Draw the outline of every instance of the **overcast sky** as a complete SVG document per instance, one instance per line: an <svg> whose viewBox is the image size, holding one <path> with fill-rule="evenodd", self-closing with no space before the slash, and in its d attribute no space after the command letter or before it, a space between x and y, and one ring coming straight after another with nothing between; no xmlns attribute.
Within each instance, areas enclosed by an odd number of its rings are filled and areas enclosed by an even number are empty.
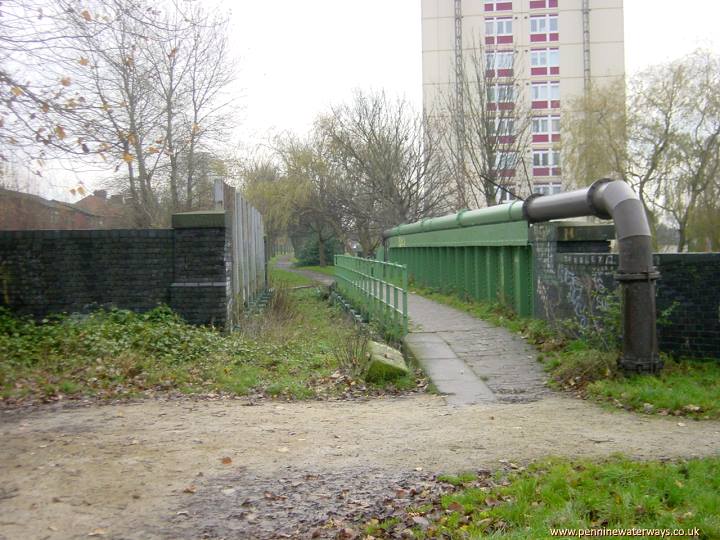
<svg viewBox="0 0 720 540"><path fill-rule="evenodd" d="M278 0L264 2L246 1L232 2L232 39L242 67L238 83L243 94L244 108L242 137L248 141L263 139L268 130L304 131L309 127L314 117L332 104L349 99L354 88L379 89L405 96L420 108L421 104L421 23L420 0ZM683 0L679 9L677 0L625 0L626 69L631 73L656 63L675 58L700 46L712 48L720 52L720 0Z"/></svg>
<svg viewBox="0 0 720 540"><path fill-rule="evenodd" d="M327 111L330 106L350 99L353 89L383 89L390 94L404 96L420 109L422 96L421 81L421 23L420 0L215 0L223 9L231 11L230 35L233 49L238 57L239 71L237 84L232 91L241 110L236 137L243 148L249 150L272 134L284 131L306 132L317 114ZM700 46L720 51L720 0L683 0L679 9L677 0L625 0L625 36L627 73L632 73L653 64L680 56ZM76 180L64 173L55 175L53 196L62 197L63 185L76 185Z"/></svg>

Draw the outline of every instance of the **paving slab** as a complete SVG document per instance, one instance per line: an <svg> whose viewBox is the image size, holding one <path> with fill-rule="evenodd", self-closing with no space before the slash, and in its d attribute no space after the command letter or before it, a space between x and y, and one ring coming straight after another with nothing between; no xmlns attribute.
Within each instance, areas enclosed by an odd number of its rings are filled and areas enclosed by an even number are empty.
<svg viewBox="0 0 720 540"><path fill-rule="evenodd" d="M535 401L549 394L544 371L537 360L537 352L519 336L454 308L444 305L411 293L408 297L408 312L411 323L410 332L405 339L406 344L441 393L448 396L448 403L459 405L494 402L511 403Z"/></svg>

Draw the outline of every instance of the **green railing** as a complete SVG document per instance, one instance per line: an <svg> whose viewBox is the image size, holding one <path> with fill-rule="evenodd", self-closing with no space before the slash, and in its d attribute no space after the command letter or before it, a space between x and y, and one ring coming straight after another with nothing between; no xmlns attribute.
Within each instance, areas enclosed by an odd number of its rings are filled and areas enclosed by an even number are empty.
<svg viewBox="0 0 720 540"><path fill-rule="evenodd" d="M365 316L371 320L376 320L382 324L392 324L401 330L403 335L408 332L407 301L407 291L408 285L407 268L403 265L343 255L335 255L335 274L338 291L341 295Z"/></svg>

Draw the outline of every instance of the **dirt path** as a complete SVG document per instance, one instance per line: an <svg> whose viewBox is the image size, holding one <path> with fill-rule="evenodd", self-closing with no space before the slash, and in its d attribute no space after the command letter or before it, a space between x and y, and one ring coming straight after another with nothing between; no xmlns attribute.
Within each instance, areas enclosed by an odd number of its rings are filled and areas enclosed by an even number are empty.
<svg viewBox="0 0 720 540"><path fill-rule="evenodd" d="M0 538L85 538L94 531L103 538L270 538L285 530L292 538L302 538L336 511L355 505L361 509L398 483L422 481L422 474L497 467L500 459L524 462L549 455L605 457L617 451L639 458L667 458L711 455L720 451L720 423L648 417L606 410L590 403L555 396L531 403L479 405L456 409L448 408L439 396L427 396L359 402L311 402L247 406L243 400L211 401L150 401L134 404L30 412L6 411L1 414L2 454L0 461ZM359 501L344 500L348 493L364 493Z"/></svg>

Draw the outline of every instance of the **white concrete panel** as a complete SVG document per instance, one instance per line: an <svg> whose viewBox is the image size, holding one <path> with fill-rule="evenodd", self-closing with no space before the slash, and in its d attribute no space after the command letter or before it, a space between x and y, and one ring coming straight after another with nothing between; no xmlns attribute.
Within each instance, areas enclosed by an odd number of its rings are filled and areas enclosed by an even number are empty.
<svg viewBox="0 0 720 540"><path fill-rule="evenodd" d="M582 42L582 14L580 10L575 10L571 11L561 11L559 15L559 27L560 39L562 43L573 43ZM591 36L592 34L592 26L591 28Z"/></svg>
<svg viewBox="0 0 720 540"><path fill-rule="evenodd" d="M454 76L452 54L448 52L438 51L428 51L423 54L423 84L434 83L446 84L452 81Z"/></svg>
<svg viewBox="0 0 720 540"><path fill-rule="evenodd" d="M623 9L623 0L590 0L590 6L591 10L610 8L616 8Z"/></svg>
<svg viewBox="0 0 720 540"><path fill-rule="evenodd" d="M484 13L484 0L463 0L462 4L463 14L464 16L483 15Z"/></svg>
<svg viewBox="0 0 720 540"><path fill-rule="evenodd" d="M616 41L620 42L624 41L623 13L621 9L593 9L590 13L590 30L591 42L595 42Z"/></svg>
<svg viewBox="0 0 720 540"><path fill-rule="evenodd" d="M431 51L438 50L439 46L438 41L438 19L434 18L432 19L423 19L422 24L422 51Z"/></svg>
<svg viewBox="0 0 720 540"><path fill-rule="evenodd" d="M584 91L584 79L581 77L576 77L574 78L565 78L560 80L561 107L566 108L573 100L583 95Z"/></svg>
<svg viewBox="0 0 720 540"><path fill-rule="evenodd" d="M583 65L583 47L582 43L573 43L575 44L560 45L560 77L583 77L584 72Z"/></svg>
<svg viewBox="0 0 720 540"><path fill-rule="evenodd" d="M593 77L598 76L604 77L611 76L624 76L624 44L621 42L607 43L591 44L591 73Z"/></svg>
<svg viewBox="0 0 720 540"><path fill-rule="evenodd" d="M436 116L441 114L447 102L447 97L452 89L453 87L447 84L438 85L432 84L434 85L423 85L423 105L427 114L432 114Z"/></svg>
<svg viewBox="0 0 720 540"><path fill-rule="evenodd" d="M438 6L439 0L422 0L421 7L421 13L423 18L436 18L438 15Z"/></svg>
<svg viewBox="0 0 720 540"><path fill-rule="evenodd" d="M436 0L438 16L441 17L454 17L454 0Z"/></svg>
<svg viewBox="0 0 720 540"><path fill-rule="evenodd" d="M484 41L484 16L465 16L463 19L463 47L467 49L479 46L483 47Z"/></svg>

